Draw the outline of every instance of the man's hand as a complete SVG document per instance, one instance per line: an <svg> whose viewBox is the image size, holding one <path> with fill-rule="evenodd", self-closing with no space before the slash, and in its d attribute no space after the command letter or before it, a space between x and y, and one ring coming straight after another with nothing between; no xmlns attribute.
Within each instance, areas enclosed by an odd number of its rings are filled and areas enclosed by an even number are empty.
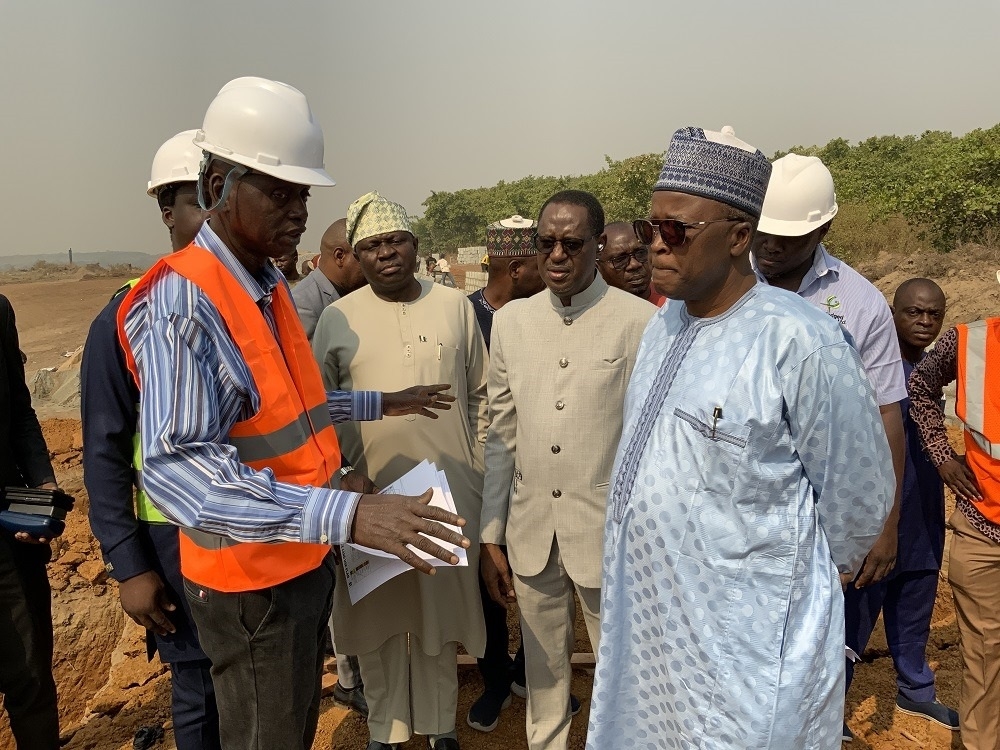
<svg viewBox="0 0 1000 750"><path fill-rule="evenodd" d="M951 459L936 467L941 478L948 487L953 490L956 495L970 501L982 499L974 474L967 468L964 455L956 459Z"/></svg>
<svg viewBox="0 0 1000 750"><path fill-rule="evenodd" d="M865 559L860 572L854 584L859 589L881 581L893 571L896 562L898 543L898 528L896 524L888 522Z"/></svg>
<svg viewBox="0 0 1000 750"><path fill-rule="evenodd" d="M444 523L460 527L465 525L466 520L441 508L429 506L433 491L429 489L418 497L366 494L361 497L354 515L351 538L354 543L394 554L407 564L424 573L432 575L436 572L429 563L418 556L405 545L411 545L452 565L456 565L460 561L457 556L441 547L423 534L438 538L451 545L469 548L471 543L469 539L441 525Z"/></svg>
<svg viewBox="0 0 1000 750"><path fill-rule="evenodd" d="M38 545L48 544L52 537L38 536L34 536L26 532L16 532L14 536L17 541L24 543ZM37 486L37 489L58 490L58 484L54 481L48 481Z"/></svg>
<svg viewBox="0 0 1000 750"><path fill-rule="evenodd" d="M355 469L353 469L341 478L341 490L354 492L362 494L375 494L380 490L367 476Z"/></svg>
<svg viewBox="0 0 1000 750"><path fill-rule="evenodd" d="M147 571L119 583L120 599L124 612L139 625L161 636L176 632L176 628L167 614L176 610L176 605L169 600L162 579L155 571Z"/></svg>
<svg viewBox="0 0 1000 750"><path fill-rule="evenodd" d="M450 410L452 402L456 400L454 396L441 393L451 388L451 384L439 384L427 386L416 386L397 392L383 394L383 416L403 416L413 414L436 419L438 415L429 410Z"/></svg>
<svg viewBox="0 0 1000 750"><path fill-rule="evenodd" d="M481 547L480 562L481 573L491 598L499 605L506 607L515 602L516 597L512 582L511 573L507 558L500 546L492 543L483 543Z"/></svg>

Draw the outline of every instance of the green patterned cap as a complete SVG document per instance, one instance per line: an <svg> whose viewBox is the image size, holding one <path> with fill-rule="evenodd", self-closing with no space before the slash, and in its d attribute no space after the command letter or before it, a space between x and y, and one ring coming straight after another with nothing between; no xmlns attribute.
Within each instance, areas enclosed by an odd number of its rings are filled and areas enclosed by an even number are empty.
<svg viewBox="0 0 1000 750"><path fill-rule="evenodd" d="M348 241L352 246L369 237L397 231L406 231L412 233L412 227L405 208L399 204L386 200L376 191L372 191L359 198L350 205L347 214L346 232Z"/></svg>

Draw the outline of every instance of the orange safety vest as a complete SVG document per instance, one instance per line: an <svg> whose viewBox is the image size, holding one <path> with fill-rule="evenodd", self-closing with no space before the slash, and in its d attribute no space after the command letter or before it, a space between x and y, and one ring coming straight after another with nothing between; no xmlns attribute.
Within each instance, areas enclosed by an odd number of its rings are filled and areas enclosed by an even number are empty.
<svg viewBox="0 0 1000 750"><path fill-rule="evenodd" d="M328 487L340 464L339 446L329 415L326 394L315 360L286 286L279 284L271 298L278 335L277 340L257 305L213 253L193 244L160 260L125 297L118 314L118 333L129 369L138 384L139 378L133 354L124 332L124 321L137 295L147 289L162 267L170 268L197 286L217 308L251 373L261 399L258 413L232 426L227 441L236 448L240 461L256 470L271 469L278 481L300 485ZM317 568L331 549L328 545L293 542L243 542L181 526L180 557L182 575L196 584L226 592L258 590L282 583Z"/></svg>
<svg viewBox="0 0 1000 750"><path fill-rule="evenodd" d="M956 326L958 343L956 414L963 423L967 465L976 477L983 499L974 503L978 511L991 522L1000 525L1000 317Z"/></svg>

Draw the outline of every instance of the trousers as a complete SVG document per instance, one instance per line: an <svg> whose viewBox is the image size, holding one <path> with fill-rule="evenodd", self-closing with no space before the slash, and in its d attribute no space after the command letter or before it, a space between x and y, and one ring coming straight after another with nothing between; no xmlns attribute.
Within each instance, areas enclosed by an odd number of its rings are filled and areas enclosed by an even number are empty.
<svg viewBox="0 0 1000 750"><path fill-rule="evenodd" d="M448 733L455 729L458 689L457 662L457 642L449 642L435 655L424 653L419 637L403 633L391 637L374 651L357 656L365 681L364 694L369 706L368 726L371 739L386 744L406 742L413 733L432 736Z"/></svg>
<svg viewBox="0 0 1000 750"><path fill-rule="evenodd" d="M954 531L950 553L949 580L952 587L961 639L963 670L959 707L961 737L965 750L1000 750L1000 546L972 526L960 509L951 514L950 523Z"/></svg>
<svg viewBox="0 0 1000 750"><path fill-rule="evenodd" d="M935 700L934 674L927 662L925 655L938 583L938 570L894 573L876 584L860 589L850 586L845 592L846 644L858 654L862 654L876 625L880 612L883 617L887 642L897 675L897 687L900 694L911 701L926 702ZM853 677L854 664L848 659L846 687L849 688Z"/></svg>
<svg viewBox="0 0 1000 750"><path fill-rule="evenodd" d="M210 661L218 709L221 745L228 750L310 750L318 722L327 628L331 611L334 582L334 559L331 552L317 569L267 589L235 593L218 592L185 579L184 586L202 647Z"/></svg>
<svg viewBox="0 0 1000 750"><path fill-rule="evenodd" d="M0 689L18 750L59 750L59 723L56 688L52 672L53 636L51 613L51 594L45 566L51 553L48 545L38 546L18 542L7 531L0 531Z"/></svg>
<svg viewBox="0 0 1000 750"><path fill-rule="evenodd" d="M575 638L574 626L575 616L574 590L581 603L586 625L594 653L599 651L600 625L600 588L577 587L563 566L557 542L554 538L546 567L536 576L524 577L514 574L514 585L521 616L527 690L526 732L530 750L566 750L571 722L570 697L572 671L571 660Z"/></svg>
<svg viewBox="0 0 1000 750"><path fill-rule="evenodd" d="M185 661L170 663L174 738L178 750L221 750L219 716L211 674L211 663L207 658L199 661Z"/></svg>
<svg viewBox="0 0 1000 750"><path fill-rule="evenodd" d="M524 668L524 650L523 641L519 646L513 662L509 654L509 631L507 621L507 609L494 601L490 596L483 578L480 572L479 582L486 632L486 642L484 656L476 660L484 683L485 691L493 693L508 693L512 681L525 685ZM502 547L505 553L507 548Z"/></svg>

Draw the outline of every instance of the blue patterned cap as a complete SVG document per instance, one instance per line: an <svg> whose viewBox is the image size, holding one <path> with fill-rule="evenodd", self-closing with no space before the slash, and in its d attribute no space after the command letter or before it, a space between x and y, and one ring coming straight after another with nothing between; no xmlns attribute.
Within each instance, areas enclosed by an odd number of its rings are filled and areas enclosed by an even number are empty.
<svg viewBox="0 0 1000 750"><path fill-rule="evenodd" d="M732 128L726 125L720 132L708 131L693 126L676 130L671 140L654 191L671 191L704 197L724 203L759 218L771 171L771 164L759 150L737 138Z"/></svg>

